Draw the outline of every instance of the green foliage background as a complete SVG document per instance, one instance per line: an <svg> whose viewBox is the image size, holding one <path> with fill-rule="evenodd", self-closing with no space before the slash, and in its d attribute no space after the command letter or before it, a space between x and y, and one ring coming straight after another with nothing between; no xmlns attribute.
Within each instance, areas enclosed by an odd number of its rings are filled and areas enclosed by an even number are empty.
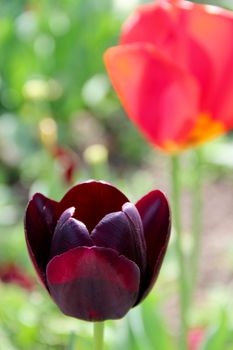
<svg viewBox="0 0 233 350"><path fill-rule="evenodd" d="M58 143L73 150L77 156L78 164L75 175L75 182L91 177L103 177L107 180L114 181L134 200L138 198L154 185L154 175L152 171L152 163L161 168L166 166L166 160L153 152L126 118L108 80L103 63L102 56L105 49L116 44L122 22L136 5L136 1L104 0L39 0L0 0L0 183L0 265L15 261L31 278L35 278L26 251L23 233L23 216L28 197L37 190L56 199L60 199L68 187L62 176L59 163L48 152L40 140L40 122L46 117L52 118L56 121L58 132ZM71 349L75 338L77 349L92 349L92 330L89 324L63 316L39 285L30 293L16 285L0 283L0 350L14 350ZM126 319L115 322L107 322L106 337L106 349L165 350L176 350L176 319L169 323L169 307L166 302L174 297L176 290L175 281L176 267L172 244L156 289L141 307L132 310ZM198 327L205 330L205 338L201 350L233 350L232 290L219 290L209 298L205 308L201 310L193 310L192 317L193 328ZM94 143L103 144L109 151L109 162L98 169L85 158L84 151ZM226 163L216 164L216 157L209 158L207 174L224 177L232 173L232 158L228 157ZM188 165L183 180L188 188L192 171L188 156ZM210 3L233 8L233 1L208 1ZM219 147L225 147L225 143L213 145L207 156L219 153Z"/></svg>

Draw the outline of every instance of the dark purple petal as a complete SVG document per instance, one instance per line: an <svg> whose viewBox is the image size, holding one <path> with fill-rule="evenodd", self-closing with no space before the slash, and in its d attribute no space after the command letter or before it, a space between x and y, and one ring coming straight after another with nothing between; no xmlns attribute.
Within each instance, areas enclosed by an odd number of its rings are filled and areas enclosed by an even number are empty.
<svg viewBox="0 0 233 350"><path fill-rule="evenodd" d="M47 198L40 193L36 193L30 201L26 210L25 217L25 233L27 246L29 253L30 257L39 276L44 285L46 286L46 281L45 276L46 266L48 262L49 258L50 245L53 233L54 228L56 224L54 217L55 209L56 211L57 202L54 201Z"/></svg>
<svg viewBox="0 0 233 350"><path fill-rule="evenodd" d="M73 207L69 207L71 208L66 209L61 215L58 221L57 220L57 224L55 230L59 229L63 228L62 227L66 222L66 221L72 217L73 217L75 210L75 208Z"/></svg>
<svg viewBox="0 0 233 350"><path fill-rule="evenodd" d="M164 194L158 190L155 190L150 192L139 200L136 204L138 210L142 221L147 249L147 267L143 285L137 302L138 303L146 297L153 285L157 277L165 254L169 239L170 235L170 212L168 203L166 198Z"/></svg>
<svg viewBox="0 0 233 350"><path fill-rule="evenodd" d="M91 237L96 246L111 248L118 252L119 254L123 255L137 264L140 269L141 273L143 273L145 266L145 255L146 257L145 244L143 234L139 229L140 225L135 218L141 221L140 216L135 214L134 223L129 218L124 212L120 211L106 215L98 224L91 233ZM127 208L124 209L127 211L129 210L137 213L137 210L133 204L128 203Z"/></svg>
<svg viewBox="0 0 233 350"><path fill-rule="evenodd" d="M83 223L71 217L74 215L75 208L73 207L66 210L61 216L57 223L52 240L51 244L50 255L50 259L56 255L59 255L73 248L80 246L92 246L93 244L92 240L86 227Z"/></svg>
<svg viewBox="0 0 233 350"><path fill-rule="evenodd" d="M74 186L70 191L69 190L58 205L56 215L58 219L63 212L67 209L71 207L75 207L75 212L74 217L84 223L89 231L90 233L93 229L104 216L109 213L121 210L123 204L128 201L127 197L120 191L112 185L104 182L91 180Z"/></svg>
<svg viewBox="0 0 233 350"><path fill-rule="evenodd" d="M61 255L54 257L49 263L47 269L47 281L51 295L63 313L73 317L89 321L102 321L108 319L117 319L123 317L135 303L138 294L140 275L139 269L135 263L122 256L120 256L112 249L96 247L77 247Z"/></svg>
<svg viewBox="0 0 233 350"><path fill-rule="evenodd" d="M141 218L139 213L135 205L129 202L128 202L123 205L122 209L123 211L126 215L130 223L131 229L134 235L133 238L137 253L141 262L141 270L143 273L146 267L146 254L147 256L146 249L146 244L144 236L144 232Z"/></svg>

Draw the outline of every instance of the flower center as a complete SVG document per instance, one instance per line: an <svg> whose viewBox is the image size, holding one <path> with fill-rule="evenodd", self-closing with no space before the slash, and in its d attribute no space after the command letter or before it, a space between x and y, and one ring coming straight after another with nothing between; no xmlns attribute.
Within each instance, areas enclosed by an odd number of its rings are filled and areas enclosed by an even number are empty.
<svg viewBox="0 0 233 350"><path fill-rule="evenodd" d="M165 142L162 146L163 150L168 153L178 153L183 150L196 146L205 142L222 134L225 130L224 126L222 122L213 120L209 114L205 113L201 113L198 117L194 126L184 141L180 142L180 143L169 140Z"/></svg>

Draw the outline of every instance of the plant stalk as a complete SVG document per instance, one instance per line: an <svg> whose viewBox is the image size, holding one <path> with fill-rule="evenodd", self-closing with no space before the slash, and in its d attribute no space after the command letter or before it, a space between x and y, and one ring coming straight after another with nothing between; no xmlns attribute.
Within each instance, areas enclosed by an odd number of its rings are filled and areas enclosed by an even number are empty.
<svg viewBox="0 0 233 350"><path fill-rule="evenodd" d="M195 152L195 156L196 156L194 164L194 180L192 192L192 233L193 243L190 260L190 265L192 273L191 272L190 291L190 302L191 302L196 286L198 277L198 273L201 243L202 223L202 175L203 177L202 170L202 166L203 162L201 149L197 149Z"/></svg>
<svg viewBox="0 0 233 350"><path fill-rule="evenodd" d="M180 318L181 316L180 331L180 339L179 350L187 350L188 348L187 340L188 324L188 295L189 293L187 277L185 265L185 255L183 249L182 241L183 239L182 235L181 222L181 213L180 209L181 207L180 202L181 198L180 165L180 161L178 155L173 155L171 159L172 171L171 185L172 189L172 198L173 220L175 232L175 247L176 253L179 272L178 280L179 286Z"/></svg>
<svg viewBox="0 0 233 350"><path fill-rule="evenodd" d="M104 322L94 322L94 350L103 350L104 331Z"/></svg>

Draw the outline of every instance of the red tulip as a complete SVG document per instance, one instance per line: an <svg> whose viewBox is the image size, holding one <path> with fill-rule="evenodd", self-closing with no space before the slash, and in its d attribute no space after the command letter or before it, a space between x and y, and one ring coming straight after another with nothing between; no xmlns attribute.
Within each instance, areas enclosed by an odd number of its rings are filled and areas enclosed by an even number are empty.
<svg viewBox="0 0 233 350"><path fill-rule="evenodd" d="M231 12L214 6L193 4L187 1L177 1L162 0L143 5L126 21L123 27L119 46L108 49L105 55L106 66L114 87L129 117L152 144L167 152L176 152L200 144L233 128L233 76L232 72L233 62L233 16Z"/></svg>
<svg viewBox="0 0 233 350"><path fill-rule="evenodd" d="M204 329L200 327L198 328L194 328L189 330L188 335L188 349L191 350L196 350L200 349L200 347L204 339L205 333Z"/></svg>
<svg viewBox="0 0 233 350"><path fill-rule="evenodd" d="M58 162L62 172L64 182L70 186L73 182L74 174L78 166L78 156L71 149L66 147L60 146L56 144L51 148L50 152L51 152L53 156Z"/></svg>
<svg viewBox="0 0 233 350"><path fill-rule="evenodd" d="M14 284L19 286L30 292L35 288L35 281L21 268L15 264L11 263L7 263L0 266L0 281L7 284Z"/></svg>
<svg viewBox="0 0 233 350"><path fill-rule="evenodd" d="M134 205L130 203L126 196L112 185L104 182L88 181L73 187L63 198L60 202L49 199L39 193L35 194L28 205L25 217L25 229L27 246L30 256L40 280L62 312L70 316L91 321L97 321L121 318L134 306L143 300L152 287L157 277L167 246L170 233L170 217L168 204L165 195L156 189L143 197Z"/></svg>

